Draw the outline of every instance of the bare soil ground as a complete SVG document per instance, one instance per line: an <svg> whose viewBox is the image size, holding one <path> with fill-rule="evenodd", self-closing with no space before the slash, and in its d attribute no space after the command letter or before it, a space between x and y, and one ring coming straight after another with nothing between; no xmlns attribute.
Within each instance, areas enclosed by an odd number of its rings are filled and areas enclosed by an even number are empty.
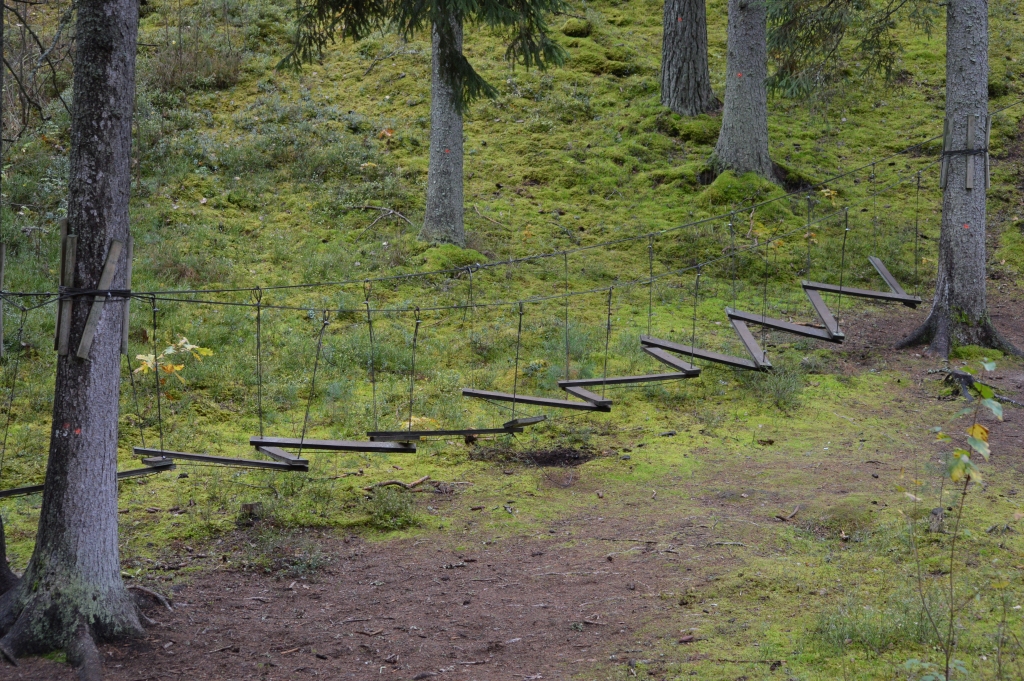
<svg viewBox="0 0 1024 681"><path fill-rule="evenodd" d="M331 560L326 567L299 579L240 571L235 562L255 530L243 529L204 556L180 550L175 560L205 566L182 579L171 569L158 588L174 592L174 612L155 606L147 614L155 620L145 641L102 647L110 681L346 678L359 679L558 679L581 674L588 678L620 678L639 660L659 679L665 647L680 646L674 662L729 656L702 643L702 633L723 617L712 604L688 601L685 594L742 565L747 557L771 555L774 529L785 524L774 516L806 503L827 503L851 494L883 494L888 488L878 471L913 463L895 447L883 460L852 448L849 454L802 460L789 456L741 462L707 456L699 476L664 481L684 491L658 507L657 521L645 510L654 503L649 490L639 489L602 500L601 515L582 513L554 521L530 536L502 536L473 522L477 515L457 495L438 502L440 511L466 527L422 539L376 543L332 533L309 533ZM839 367L851 374L885 366L911 375L904 388L908 417L916 401L936 399L923 387L937 363L891 346L925 316L925 310L874 308L845 317L849 335ZM1009 296L995 295L992 305L993 320L1011 340L1024 347L1024 309ZM74 678L67 665L34 658L3 670L3 679L50 680ZM1007 422L993 432L993 450L1012 452L1024 447L1024 421L1019 410L1007 409ZM1024 374L1006 371L991 379L1006 395L1023 400ZM583 472L569 482L575 494L596 495L598 490ZM1011 455L996 463L1018 484L1024 471ZM812 475L812 484L787 488L788 474ZM766 674L784 663L765 662Z"/></svg>

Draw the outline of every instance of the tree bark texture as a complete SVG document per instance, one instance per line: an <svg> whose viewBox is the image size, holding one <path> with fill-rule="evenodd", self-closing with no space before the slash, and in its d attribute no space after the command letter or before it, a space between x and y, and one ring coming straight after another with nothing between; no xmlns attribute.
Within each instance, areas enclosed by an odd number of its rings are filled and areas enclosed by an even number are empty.
<svg viewBox="0 0 1024 681"><path fill-rule="evenodd" d="M721 130L715 151L715 164L719 170L732 170L739 174L753 172L770 179L775 179L768 148L767 99L767 25L765 0L729 0L728 8L727 63L726 88Z"/></svg>
<svg viewBox="0 0 1024 681"><path fill-rule="evenodd" d="M430 242L455 244L461 247L465 246L463 169L463 119L457 108L455 93L440 74L439 43L439 32L435 29L433 33L433 50L431 93L431 123L426 205L423 232L423 237ZM460 53L462 49L463 30L461 19L454 16L450 19L457 44L456 48Z"/></svg>
<svg viewBox="0 0 1024 681"><path fill-rule="evenodd" d="M705 0L665 0L663 19L663 37L661 71L661 104L681 116L692 116L717 110L720 104L711 87L708 59L708 45Z"/></svg>
<svg viewBox="0 0 1024 681"><path fill-rule="evenodd" d="M935 296L929 317L901 346L931 343L928 351L946 358L953 346L969 344L996 347L1018 354L1018 350L998 335L988 317L986 298L986 155L951 154L946 157L946 186L944 190ZM975 116L973 149L985 149L988 108L988 21L986 0L950 0L947 5L946 110L949 140L948 149L955 152L968 149L968 117ZM973 188L967 189L968 167Z"/></svg>
<svg viewBox="0 0 1024 681"><path fill-rule="evenodd" d="M75 355L94 297L75 297L71 317L71 352L58 358L49 455L35 550L20 583L0 598L0 650L9 658L63 648L83 678L98 678L98 661L93 640L141 633L137 610L120 577L117 518L117 443L123 299L112 298L104 307L87 361ZM129 228L130 156L138 17L137 0L78 0L68 203L69 233L78 235L74 288L95 290L112 240L125 241ZM119 289L125 286L126 253L122 250L112 288Z"/></svg>

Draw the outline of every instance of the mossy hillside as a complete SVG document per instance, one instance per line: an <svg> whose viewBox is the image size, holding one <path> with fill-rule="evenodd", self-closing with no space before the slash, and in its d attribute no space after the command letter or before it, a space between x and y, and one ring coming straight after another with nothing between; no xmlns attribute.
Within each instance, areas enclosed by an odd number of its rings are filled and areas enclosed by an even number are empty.
<svg viewBox="0 0 1024 681"><path fill-rule="evenodd" d="M701 175L717 135L717 118L679 119L657 105L660 6L596 4L578 10L592 25L589 36L556 35L572 56L565 68L542 73L508 69L494 36L473 31L466 52L502 93L496 101L475 103L467 117L467 220L473 252L429 247L415 238L423 200L429 118L428 43L421 38L402 46L392 34L337 47L299 74L272 70L285 48L287 7L271 3L229 4L228 40L245 55L235 87L165 92L148 74L158 56L147 52L142 65L133 221L136 289L247 287L352 279L352 286L264 292L263 303L302 309L263 309L263 409L268 434L301 434L323 310L344 309L326 329L307 435L359 437L369 429L407 425L414 313L374 312L377 411L375 423L367 367L371 355L361 278L460 267L666 229L783 194L778 187L728 174L705 186ZM579 468L582 482L563 490L545 470L476 461L458 440L423 445L418 454L377 457L312 454L309 475L180 466L188 474L121 483L125 567L142 579L164 574L149 561L187 544L207 545L233 536L240 503L263 502L273 528L328 527L381 538L465 532L468 538L539 532L557 520L648 509L652 527L705 509L674 486L693 479L747 504L729 478L730 467L763 466L766 490L817 489L821 463L882 458L890 451L930 452L926 429L945 418L941 408L908 411L905 374L840 372L828 352L770 333L765 340L786 382L709 367L698 381L608 391L616 401L611 415L560 415L518 437L519 449L569 444L609 453ZM841 249L844 221L835 218L806 230L807 202L798 197L724 219L654 240L654 288L627 285L649 274L647 239L545 260L473 272L475 303L562 294L580 291L614 285L607 373L658 371L635 341L650 319L654 334L741 354L722 312L723 305L811 319L798 279L844 280L880 288L865 256L879 253L901 281L926 288L933 271L939 212L933 141L917 155L896 158L831 184L836 201L816 191L811 218L851 205L847 251ZM762 532L737 549L751 566L721 574L728 588L701 597L735 612L733 625L711 633L706 650L736 649L736 659L757 659L772 645L807 678L874 678L885 663L855 635L846 656L837 654L833 633L812 633L850 601L883 612L890 590L908 586L895 557L878 563L874 544L837 539L832 517L818 526ZM372 285L368 296L374 309L421 309L412 415L417 427L494 425L508 419L507 411L460 398L462 385L555 395L565 362L565 300L526 305L516 371L518 311L511 305L439 312L427 308L469 301L470 276L466 272ZM914 36L904 59L907 86L893 93L857 89L824 116L787 100L772 101L772 155L794 176L821 180L941 131L943 62L940 39ZM257 433L254 309L159 301L158 350L181 335L216 352L163 385L163 441L167 448L254 457L247 438ZM4 216L4 236L10 245L8 289L52 290L56 273L55 217L62 211L68 124L58 111L43 132L14 146L5 185L18 209ZM52 406L52 308L28 313L19 368L3 481L41 482ZM439 480L473 482L449 503L419 496L419 526L388 534L368 528L361 487L379 479L428 475ZM600 291L569 299L570 376L597 376L605 370L607 293ZM1013 166L994 163L991 224L1003 232L1000 259L1017 273ZM992 102L993 109L1017 97L1017 20L995 13L992 70L1009 91ZM2 503L17 567L28 560L38 514L38 495ZM138 466L130 450L142 440L126 366L122 408L121 469ZM709 4L712 74L720 92L724 67L724 2ZM894 482L862 536L895 536L900 519ZM159 442L152 374L136 377L147 445ZM148 302L133 302L132 354L153 352ZM164 8L143 18L142 42L158 43L178 16ZM1006 503L985 498L968 519L975 529L1006 520ZM1009 150L1021 112L1011 109L993 125L994 149ZM827 557L838 554L858 587L835 590ZM733 678L734 669L703 662L679 667L710 678ZM255 294L241 291L183 297L250 304ZM230 555L232 567L277 569L249 554ZM979 534L976 554L1019 550L1011 536L1003 550ZM899 639L892 655L924 656L919 641ZM780 509L766 504L747 517L767 528ZM718 256L701 274L669 272ZM979 605L979 643L994 621ZM823 519L832 499L821 491L812 498ZM925 237L914 263L914 219ZM8 344L19 318L7 305ZM917 169L924 179L919 212L914 188ZM195 3L188 10L208 19L213 8ZM666 643L666 657L690 653Z"/></svg>

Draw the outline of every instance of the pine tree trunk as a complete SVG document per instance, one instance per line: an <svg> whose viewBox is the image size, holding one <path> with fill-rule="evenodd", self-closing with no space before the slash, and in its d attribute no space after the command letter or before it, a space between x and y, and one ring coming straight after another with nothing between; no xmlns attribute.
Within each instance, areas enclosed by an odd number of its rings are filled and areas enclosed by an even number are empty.
<svg viewBox="0 0 1024 681"><path fill-rule="evenodd" d="M35 550L20 583L0 598L0 649L9 658L63 648L84 679L99 678L100 664L93 640L141 633L136 606L123 585L120 573L117 519L117 454L122 301L113 299L105 305L87 361L76 355L93 297L75 298L71 316L71 352L58 358L49 455ZM78 235L77 258L73 287L95 290L112 240L126 240L129 224L130 154L138 15L137 0L78 0L68 203L69 232ZM122 250L112 288L124 288L126 257Z"/></svg>
<svg viewBox="0 0 1024 681"><path fill-rule="evenodd" d="M439 67L439 33L435 28L433 35L431 122L427 193L423 232L423 238L430 242L454 244L465 247L463 176L463 118L456 105L455 93L440 74ZM452 29L456 39L456 48L460 53L462 49L463 30L461 18L451 17Z"/></svg>
<svg viewBox="0 0 1024 681"><path fill-rule="evenodd" d="M767 99L767 21L764 0L729 0L728 9L727 64L726 89L721 131L716 147L714 163L718 170L732 170L739 174L753 172L770 179L775 179L768 148Z"/></svg>
<svg viewBox="0 0 1024 681"><path fill-rule="evenodd" d="M1015 354L1020 352L998 335L989 319L986 301L986 167L984 155L947 155L946 185L943 196L943 212L939 243L938 272L932 309L926 322L899 345L903 347L931 342L928 352L947 357L953 346L970 344L1001 348ZM968 149L968 117L975 116L973 148L986 148L988 61L988 21L986 0L950 0L947 5L946 112L950 135L949 150L958 151ZM969 176L974 188L967 189L969 166L973 166Z"/></svg>
<svg viewBox="0 0 1024 681"><path fill-rule="evenodd" d="M717 110L721 104L711 89L708 59L708 44L705 1L701 0L666 0L664 5L661 77L661 104L681 116L692 116Z"/></svg>

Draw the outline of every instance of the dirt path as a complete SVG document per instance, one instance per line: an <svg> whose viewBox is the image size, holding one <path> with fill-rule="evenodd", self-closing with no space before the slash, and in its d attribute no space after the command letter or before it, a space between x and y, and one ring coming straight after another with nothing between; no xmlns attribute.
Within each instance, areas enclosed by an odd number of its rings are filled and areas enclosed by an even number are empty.
<svg viewBox="0 0 1024 681"><path fill-rule="evenodd" d="M175 612L153 607L147 613L155 620L145 641L102 648L110 681L345 678L358 679L559 679L582 673L588 678L622 677L623 669L641 661L656 678L669 665L714 655L700 640L720 618L714 605L700 600L701 588L756 557L773 555L775 540L787 524L774 516L787 509L832 503L852 495L885 495L891 486L879 472L914 464L910 450L890 449L881 461L850 443L843 450L810 458L764 455L720 457L695 450L704 463L699 477L663 480L675 493L654 501L646 488L618 490L614 498L604 499L581 467L571 492L594 500L587 510L550 522L526 536L493 530L457 496L440 501L439 511L461 528L419 539L380 543L324 532L307 532L328 559L326 567L301 578L241 571L239 558L251 549L257 528L240 530L202 559L182 549L167 561L195 562L205 567L180 579L171 569L161 587L174 590ZM912 378L902 389L909 418L921 399L935 400L923 386L933 361L889 349L894 339L911 329L925 312L885 308L851 314L844 324L855 331L844 348L841 370L857 373L877 368L900 369ZM73 679L73 673L63 664L37 658L4 670L4 678L35 680ZM998 296L993 302L994 316L1005 334L1024 347L1020 307ZM1024 445L1024 430L1019 412L1009 411L1008 422L993 432L993 446L1007 452ZM993 380L1009 395L1024 395L1024 374L1007 370ZM1019 484L1023 476L1007 456L999 466ZM791 485L798 474L811 484Z"/></svg>

